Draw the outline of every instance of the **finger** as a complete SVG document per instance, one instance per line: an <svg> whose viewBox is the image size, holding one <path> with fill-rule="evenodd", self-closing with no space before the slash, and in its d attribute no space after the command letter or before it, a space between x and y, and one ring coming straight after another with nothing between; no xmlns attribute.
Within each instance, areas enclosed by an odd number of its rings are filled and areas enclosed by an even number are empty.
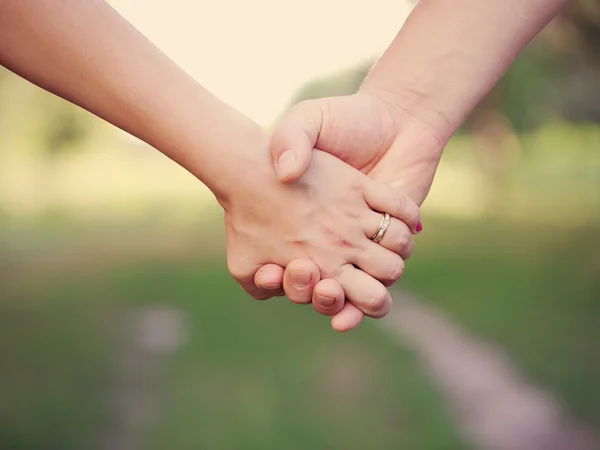
<svg viewBox="0 0 600 450"><path fill-rule="evenodd" d="M356 268L350 264L345 264L333 278L340 283L344 291L346 299L352 303L366 315L376 318L384 317L391 310L391 296L384 285L363 271Z"/></svg>
<svg viewBox="0 0 600 450"><path fill-rule="evenodd" d="M271 153L276 172L280 181L287 183L298 180L310 168L313 148L318 138L322 124L322 110L323 100L308 100L297 104L287 113L277 126L272 136L271 143Z"/></svg>
<svg viewBox="0 0 600 450"><path fill-rule="evenodd" d="M275 297L283 296L285 295L282 289L271 291L256 287L250 278L247 282L237 280L243 289L252 297L257 300L266 300Z"/></svg>
<svg viewBox="0 0 600 450"><path fill-rule="evenodd" d="M364 272L387 286L394 284L402 275L404 271L404 261L399 255L371 241L367 241L362 251L356 253L352 258L350 262L357 266Z"/></svg>
<svg viewBox="0 0 600 450"><path fill-rule="evenodd" d="M253 265L249 265L243 258L239 258L234 255L228 254L227 261L227 266L230 273L233 277L249 295L258 300L264 300L275 296L279 296L283 295L283 291L279 289L277 290L270 290L257 286L256 281L256 273L263 268L261 267L253 267ZM267 265L269 266L266 270L270 278L275 271L276 271L278 266L274 265ZM258 279L262 279L260 275Z"/></svg>
<svg viewBox="0 0 600 450"><path fill-rule="evenodd" d="M412 232L416 234L420 231L419 227L420 221L420 209L411 198L403 194L397 189L381 183L372 182L367 184L365 191L365 200L373 210L383 213L387 213L396 218L406 223Z"/></svg>
<svg viewBox="0 0 600 450"><path fill-rule="evenodd" d="M314 286L320 279L320 272L318 267L311 259L295 259L289 263L285 270L285 274L283 280L283 285L285 293L292 302L299 304L307 304L311 303Z"/></svg>
<svg viewBox="0 0 600 450"><path fill-rule="evenodd" d="M345 332L350 330L358 326L362 321L364 317L364 313L351 303L346 302L343 307L341 311L334 316L331 321L332 328L336 331L341 332Z"/></svg>
<svg viewBox="0 0 600 450"><path fill-rule="evenodd" d="M390 218L390 222L382 238L377 244L384 248L389 250L397 254L404 260L408 259L412 253L414 245L414 240L410 229L405 223L395 218ZM383 215L381 213L369 212L365 216L365 223L364 228L366 236L370 239L377 233L382 222Z"/></svg>
<svg viewBox="0 0 600 450"><path fill-rule="evenodd" d="M320 281L315 285L312 298L312 303L315 310L321 314L331 316L335 315L341 311L345 302L345 298L343 289L339 283L332 279L326 279Z"/></svg>
<svg viewBox="0 0 600 450"><path fill-rule="evenodd" d="M274 264L266 264L257 270L254 276L254 283L257 289L258 289L270 292L281 292L283 295L283 286L284 268Z"/></svg>

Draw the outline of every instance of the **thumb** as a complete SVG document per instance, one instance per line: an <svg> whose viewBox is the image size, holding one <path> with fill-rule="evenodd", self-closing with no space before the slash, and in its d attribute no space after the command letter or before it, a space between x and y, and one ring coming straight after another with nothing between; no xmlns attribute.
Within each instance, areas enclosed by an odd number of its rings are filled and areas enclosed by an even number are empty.
<svg viewBox="0 0 600 450"><path fill-rule="evenodd" d="M290 183L296 181L304 175L310 166L313 148L319 136L323 122L323 114L325 110L326 99L317 99L300 102L289 110L277 126L271 140L271 152L273 161L278 178L285 183Z"/></svg>

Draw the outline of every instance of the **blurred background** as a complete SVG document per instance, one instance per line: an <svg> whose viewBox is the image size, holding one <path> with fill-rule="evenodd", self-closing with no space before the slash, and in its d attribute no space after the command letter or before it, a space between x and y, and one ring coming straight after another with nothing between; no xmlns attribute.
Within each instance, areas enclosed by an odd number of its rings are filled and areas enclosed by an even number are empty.
<svg viewBox="0 0 600 450"><path fill-rule="evenodd" d="M0 448L13 450L130 449L510 449L593 449L600 430L600 21L600 1L576 1L535 40L449 144L430 196L422 209L425 227L395 295L398 307L388 320L367 322L347 335L332 332L327 318L280 298L256 303L226 273L221 211L210 193L189 174L146 145L77 108L38 89L2 68L0 75ZM271 0L210 2L114 0L111 4L204 86L266 127L272 127L287 107L302 99L354 93L371 65L389 43L411 9L409 1L374 0L369 3L308 0L292 3Z"/></svg>

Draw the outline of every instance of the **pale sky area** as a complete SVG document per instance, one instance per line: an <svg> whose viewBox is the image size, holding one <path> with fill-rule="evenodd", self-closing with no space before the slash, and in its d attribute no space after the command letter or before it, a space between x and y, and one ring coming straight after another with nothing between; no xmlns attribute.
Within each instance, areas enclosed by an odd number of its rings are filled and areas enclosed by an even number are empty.
<svg viewBox="0 0 600 450"><path fill-rule="evenodd" d="M300 0L292 2L281 0L213 0L209 1L177 0L111 0L112 5L169 56L208 89L231 105L265 126L273 125L298 89L314 78L353 67L381 54L389 44L409 13L410 5L404 0L343 1L339 0ZM190 215L196 218L198 190L206 193L206 201L215 204L212 195L193 177L174 164L169 164L158 152L136 147L107 149L101 143L97 151L80 152L58 164L53 164L53 189L47 190L52 202L106 215L110 205L123 205L127 214L135 214L131 199L188 199L195 207L188 209ZM40 197L39 180L49 175L44 160L37 160L38 166L16 156L12 161L3 161L4 176L0 178L0 203L15 214L25 214L45 205L45 198ZM462 168L457 168L458 172L443 169L439 171L433 190L444 195L431 194L427 208L437 207L453 214L476 214L481 202L466 200L481 192L480 183Z"/></svg>
<svg viewBox="0 0 600 450"><path fill-rule="evenodd" d="M110 3L162 50L210 91L264 126L270 125L287 105L294 94L304 83L320 75L327 75L346 68L350 68L380 54L391 41L405 19L410 9L408 2L401 0L348 1L344 0L299 0L295 1L273 0L219 0L203 1L181 0L115 0Z"/></svg>

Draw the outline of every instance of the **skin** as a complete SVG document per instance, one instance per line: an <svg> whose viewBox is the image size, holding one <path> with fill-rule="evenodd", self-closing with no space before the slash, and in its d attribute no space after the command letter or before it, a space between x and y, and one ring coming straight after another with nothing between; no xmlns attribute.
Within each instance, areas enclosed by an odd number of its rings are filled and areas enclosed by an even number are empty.
<svg viewBox="0 0 600 450"><path fill-rule="evenodd" d="M419 224L419 208L411 199L392 187L376 181L325 152L315 153L310 169L294 184L281 184L273 170L269 151L270 137L259 126L209 93L178 67L102 0L3 0L0 4L0 63L35 84L80 106L148 143L188 170L209 187L225 211L227 238L228 266L235 279L255 298L265 298L281 293L281 279L276 287L268 282L256 286L255 278L263 265L274 262L274 267L287 267L294 259L301 258L300 263L310 262L311 270L297 272L293 263L283 284L292 291L300 279L306 285L326 276L336 297L343 295L363 314L380 318L391 308L391 298L385 287L398 279L412 250L412 236ZM369 239L377 230L384 210L394 216L387 238L378 245ZM333 313L335 306L323 306L323 312Z"/></svg>
<svg viewBox="0 0 600 450"><path fill-rule="evenodd" d="M379 244L373 243L369 238L377 231L382 215L374 211L389 210L416 228L419 218L418 208L413 202L398 204L395 189L372 180L367 176L325 152L317 152L310 169L296 185L282 185L274 175L266 152L262 164L245 164L246 168L251 167L252 176L249 183L239 182L232 189L239 191L227 206L225 215L227 230L228 262L231 273L243 287L253 287L255 272L266 262L278 262L287 266L293 257L306 256L317 265L322 276L338 281L348 298L371 317L383 317L391 306L390 296L384 284L392 284L402 275L404 268L403 258ZM273 214L273 211L285 211L285 214Z"/></svg>
<svg viewBox="0 0 600 450"><path fill-rule="evenodd" d="M420 0L392 43L371 71L359 92L353 95L305 101L292 108L279 124L272 138L271 151L278 178L285 183L292 183L305 172L311 161L313 148L332 154L378 181L394 185L421 206L428 193L443 151L448 141L481 99L485 96L523 49L548 22L558 14L567 0L508 0L500 1L462 0ZM290 271L315 272L314 264L307 260L301 260L284 268L271 265L263 268L254 280L258 286L268 281L272 286L283 286L289 298L305 300L311 298L316 311L324 311L324 300L334 296L338 313L333 316L332 326L339 331L346 331L358 325L364 316L351 304L345 303L340 287L330 280L313 280L300 288L286 283Z"/></svg>

